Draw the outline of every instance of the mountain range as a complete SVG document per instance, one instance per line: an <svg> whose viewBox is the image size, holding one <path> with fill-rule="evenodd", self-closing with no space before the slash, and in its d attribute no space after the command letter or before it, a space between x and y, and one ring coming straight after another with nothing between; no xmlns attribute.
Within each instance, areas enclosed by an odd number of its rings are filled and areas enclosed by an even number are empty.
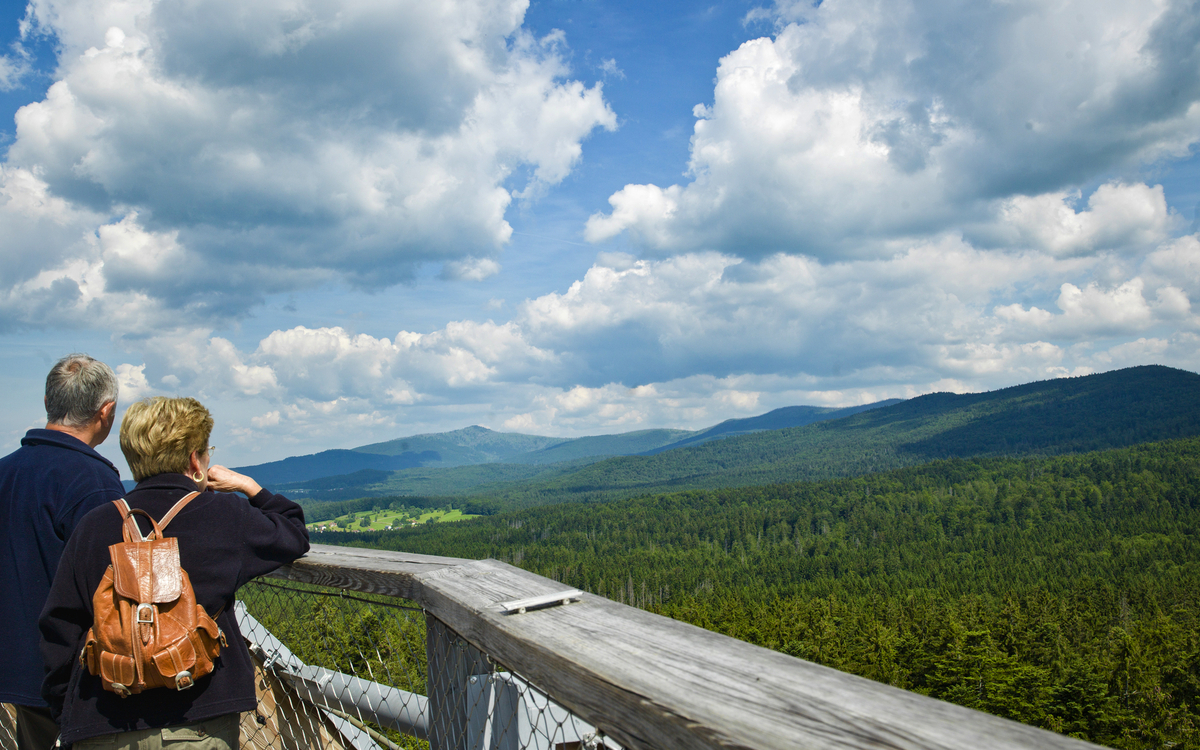
<svg viewBox="0 0 1200 750"><path fill-rule="evenodd" d="M298 484L330 477L345 476L350 486L362 486L385 472L419 468L440 469L486 464L505 464L541 466L584 460L594 461L613 456L649 454L752 432L810 424L896 403L894 399L866 405L842 408L805 406L785 407L755 417L727 420L705 430L651 429L617 434L566 438L498 432L476 425L449 432L420 434L348 449L337 449L250 466L235 467L236 471L252 476L262 485L296 488ZM522 479L542 472L526 470L517 472Z"/></svg>
<svg viewBox="0 0 1200 750"><path fill-rule="evenodd" d="M476 513L572 500L592 502L666 491L754 485L859 475L951 457L1053 455L1128 446L1151 441L1200 435L1200 374L1159 366L1144 366L1092 375L1035 382L990 392L970 394L934 393L911 399L829 411L816 407L790 407L681 436L664 430L568 440L493 432L479 427L362 447L401 452L392 456L355 450L355 461L404 461L449 441L461 457L473 450L494 460L455 467L442 462L396 469L377 463L340 474L299 481L295 468L288 483L262 479L284 462L242 469L263 483L307 503L374 496L469 496ZM318 468L324 454L299 458ZM548 463L549 456L567 459ZM458 445L470 438L475 445Z"/></svg>

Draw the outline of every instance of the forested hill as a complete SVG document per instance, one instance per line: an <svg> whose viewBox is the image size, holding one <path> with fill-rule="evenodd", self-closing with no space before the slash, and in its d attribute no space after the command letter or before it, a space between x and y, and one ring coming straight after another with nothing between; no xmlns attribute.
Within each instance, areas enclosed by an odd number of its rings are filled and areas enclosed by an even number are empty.
<svg viewBox="0 0 1200 750"><path fill-rule="evenodd" d="M935 393L899 404L873 424L890 419L911 420L932 419L933 434L907 442L901 450L924 459L957 456L1082 452L1200 434L1200 374L1162 366L1142 366L1100 374L1038 382L987 393L962 395ZM859 423L867 427L873 423L868 415Z"/></svg>
<svg viewBox="0 0 1200 750"><path fill-rule="evenodd" d="M938 460L919 466L853 478L660 494L598 505L567 503L521 510L453 524L431 525L398 531L326 536L325 541L363 540L370 547L461 557L506 559L554 579L619 599L627 578L668 583L676 593L695 592L714 586L755 598L791 595L902 593L916 588L942 591L948 595L999 594L1025 588L1068 589L1083 575L1123 583L1185 569L1200 575L1200 437L1078 455L1047 458L979 458Z"/></svg>
<svg viewBox="0 0 1200 750"><path fill-rule="evenodd" d="M857 478L657 495L599 505L559 504L453 524L428 525L398 532L355 535L314 534L312 540L471 558L497 557L556 580L816 662L1035 725L1120 748L1200 748L1200 438L1191 438L1068 457L951 459Z"/></svg>
<svg viewBox="0 0 1200 750"><path fill-rule="evenodd" d="M1037 382L982 394L935 393L835 420L794 428L754 433L653 455L611 458L553 478L484 486L475 491L498 500L497 508L576 500L596 501L676 489L744 486L865 474L955 456L1054 455L1133 445L1144 442L1200 435L1200 374L1159 366L1143 366L1094 375Z"/></svg>
<svg viewBox="0 0 1200 750"><path fill-rule="evenodd" d="M870 404L839 408L832 407L794 406L779 408L755 417L730 419L701 432L691 434L673 443L644 451L645 456L738 435L762 431L802 426L818 422L839 419L860 412L900 403L900 399L888 399Z"/></svg>

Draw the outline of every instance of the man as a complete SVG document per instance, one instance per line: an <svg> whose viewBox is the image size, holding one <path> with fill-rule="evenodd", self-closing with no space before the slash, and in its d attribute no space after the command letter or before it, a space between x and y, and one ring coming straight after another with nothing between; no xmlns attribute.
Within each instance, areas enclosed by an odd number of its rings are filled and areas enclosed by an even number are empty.
<svg viewBox="0 0 1200 750"><path fill-rule="evenodd" d="M117 468L93 449L109 436L115 417L119 383L110 367L84 354L72 354L59 361L47 376L45 393L46 429L29 429L18 450L0 460L0 599L4 603L0 626L0 643L5 644L5 656L0 661L0 702L13 703L17 709L18 750L52 747L59 732L40 693L45 670L40 656L38 620L67 540L79 520L92 509L124 496Z"/></svg>

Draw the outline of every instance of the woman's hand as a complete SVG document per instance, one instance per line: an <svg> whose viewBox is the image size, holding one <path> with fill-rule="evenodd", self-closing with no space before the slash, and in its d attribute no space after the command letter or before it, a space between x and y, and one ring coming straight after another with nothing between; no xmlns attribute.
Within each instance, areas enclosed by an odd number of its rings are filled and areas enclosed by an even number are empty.
<svg viewBox="0 0 1200 750"><path fill-rule="evenodd" d="M233 471L221 465L215 465L208 468L208 486L216 491L225 492L241 492L249 498L255 496L263 489L255 480L250 477Z"/></svg>

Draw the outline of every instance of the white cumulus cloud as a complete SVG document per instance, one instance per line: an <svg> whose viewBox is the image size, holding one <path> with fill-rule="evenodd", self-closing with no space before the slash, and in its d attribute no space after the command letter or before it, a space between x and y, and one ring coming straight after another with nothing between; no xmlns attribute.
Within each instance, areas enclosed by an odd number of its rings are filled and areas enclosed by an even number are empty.
<svg viewBox="0 0 1200 750"><path fill-rule="evenodd" d="M572 287L523 302L509 322L459 320L426 332L401 330L389 339L336 327L280 329L244 349L206 331L182 332L138 344L146 358L137 375L163 389L255 405L236 421L235 440L250 449L268 435L284 445L307 439L314 448L356 444L481 422L495 429L573 435L632 430L658 426L699 427L796 403L847 405L941 390L972 391L1151 362L1194 368L1200 364L1196 334L1200 327L1187 290L1160 278L1195 261L1194 240L1174 240L1141 261L1116 255L1058 257L1049 252L980 250L952 234L913 246L895 257L822 263L810 257L778 254L755 262L717 253L688 254L655 261L606 254Z"/></svg>
<svg viewBox="0 0 1200 750"><path fill-rule="evenodd" d="M1019 240L1012 243L1044 250L1058 256L1088 254L1105 250L1138 250L1154 246L1168 238L1173 218L1169 213L1161 186L1151 187L1141 184L1108 183L1101 186L1089 197L1086 209L1077 211L1070 206L1069 199L1078 198L1078 194L1050 193L1037 196L1015 196L1004 203L1001 212L1004 222L1019 234Z"/></svg>
<svg viewBox="0 0 1200 750"><path fill-rule="evenodd" d="M1062 197L1082 185L1157 159L1185 156L1200 137L1200 70L1195 63L1200 36L1194 4L1185 0L1162 1L971 4L921 0L886 3L846 0L838 2L782 4L774 11L781 24L776 36L749 41L720 61L712 106L697 106L687 185L631 184L610 196L611 211L590 217L585 236L595 243L625 232L649 252L662 254L707 248L757 259L781 251L830 258L891 256L898 241L958 229L1016 247L1023 241L1066 254L1157 240L1168 227L1162 202L1149 187L1118 183L1096 192L1083 214L1067 215Z"/></svg>
<svg viewBox="0 0 1200 750"><path fill-rule="evenodd" d="M846 405L941 390L978 390L1151 362L1200 369L1200 245L1142 169L1185 157L1200 139L1200 12L1183 0L954 3L938 0L781 2L752 16L776 21L775 35L746 43L720 60L712 101L696 106L687 180L675 185L627 184L585 223L589 241L631 238L603 248L586 272L541 267L543 257L502 258L513 203L526 210L576 170L588 134L617 123L600 87L575 80L562 32L536 39L522 28L525 0L372 3L368 0L196 0L33 0L30 22L55 35L60 51L56 79L42 100L22 108L0 183L0 329L94 326L114 334L124 395L180 392L222 406L221 427L239 448L298 453L480 423L498 429L574 435L668 426L697 428L795 403ZM340 301L336 326L313 304L253 329L246 311L272 293L347 285L377 289L403 281L437 284L477 297L430 323L391 321ZM617 84L624 72L600 49L591 72ZM415 273L422 264L441 269L441 280Z"/></svg>
<svg viewBox="0 0 1200 750"><path fill-rule="evenodd" d="M68 291L82 284L78 264L95 268L107 294L136 291L169 307L192 306L190 315L239 315L246 303L273 291L306 287L332 278L376 288L409 278L422 262L458 263L460 278L481 279L498 269L491 257L512 235L504 215L516 192L529 198L564 179L581 157L581 142L597 127L615 128L615 117L599 88L570 79L560 33L536 40L521 27L526 4L523 0L377 3L361 0L242 3L212 0L184 4L109 0L34 0L30 19L41 30L55 35L61 47L56 81L43 99L20 108L4 172L5 192L32 196L3 206L25 237L57 220L45 253L21 255L16 241L2 241L0 263L22 266L6 287L47 272ZM64 291L45 303L79 312L80 304ZM189 278L186 290L156 283L172 274Z"/></svg>

